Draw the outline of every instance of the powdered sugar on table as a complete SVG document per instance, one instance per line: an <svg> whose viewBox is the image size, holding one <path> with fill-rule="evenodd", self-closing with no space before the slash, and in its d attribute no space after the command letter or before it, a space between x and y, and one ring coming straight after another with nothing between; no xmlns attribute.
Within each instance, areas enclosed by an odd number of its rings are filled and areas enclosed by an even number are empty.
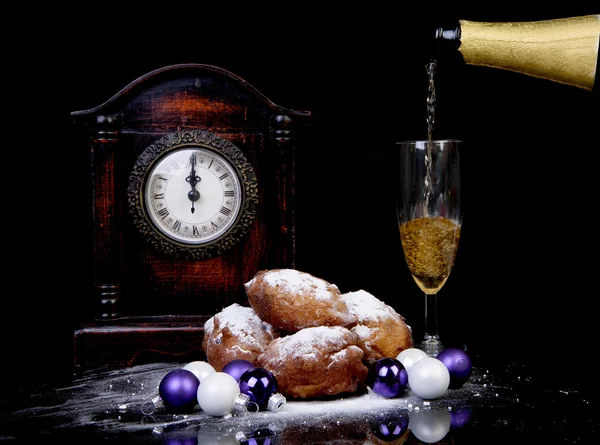
<svg viewBox="0 0 600 445"><path fill-rule="evenodd" d="M11 421L29 421L37 431L47 432L50 427L54 431L71 432L79 439L77 433L93 428L104 433L107 439L122 443L123 433L131 434L133 443L167 443L170 438L190 437L200 444L237 443L236 438L241 431L248 435L259 428L267 428L281 438L289 432L298 432L299 440L276 443L317 443L309 441L325 435L344 437L352 431L368 428L370 423L390 415L393 420L399 416L434 410L457 412L463 408L493 404L497 406L515 395L510 388L500 394L503 388L493 385L493 376L483 375L477 367L472 377L461 389L449 390L439 399L428 401L418 398L408 389L401 397L390 399L379 396L371 391L331 400L289 401L277 412L264 411L218 417L209 416L198 408L188 414L173 414L161 409L153 409L151 401L157 397L158 387L163 377L172 370L181 368L186 363L155 363L123 369L85 372L70 384L52 390L50 400L56 400L57 404L39 403L34 396L32 409L23 409L11 414ZM54 419L55 426L49 426L48 419Z"/></svg>

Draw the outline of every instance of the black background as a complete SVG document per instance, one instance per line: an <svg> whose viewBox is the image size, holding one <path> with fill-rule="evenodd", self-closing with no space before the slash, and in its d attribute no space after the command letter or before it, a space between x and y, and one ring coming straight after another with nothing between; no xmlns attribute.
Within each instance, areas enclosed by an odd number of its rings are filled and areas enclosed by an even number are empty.
<svg viewBox="0 0 600 445"><path fill-rule="evenodd" d="M129 14L117 10L53 11L38 24L27 24L32 33L29 46L11 49L16 57L4 68L10 79L4 83L10 122L6 129L4 194L9 198L5 215L5 304L3 330L5 372L29 382L70 373L73 331L90 295L90 257L87 153L73 145L70 112L97 107L140 76L167 65L192 62L219 66L243 78L279 106L312 111L311 123L299 136L297 151L297 267L336 284L343 292L364 289L393 305L420 333L424 300L404 264L389 187L391 177L386 158L397 140L426 137L427 41L435 26L463 19L482 21L538 20L600 13L588 7L566 5L533 12L497 7L378 9L377 5L324 10L291 3L265 11L241 10L237 7L153 10ZM437 98L435 138L461 138L464 216L461 242L454 269L440 296L440 335L453 337L484 353L525 356L549 378L585 378L576 367L565 365L565 358L594 356L598 266L598 94L516 73L464 65L456 54L440 60L436 76Z"/></svg>

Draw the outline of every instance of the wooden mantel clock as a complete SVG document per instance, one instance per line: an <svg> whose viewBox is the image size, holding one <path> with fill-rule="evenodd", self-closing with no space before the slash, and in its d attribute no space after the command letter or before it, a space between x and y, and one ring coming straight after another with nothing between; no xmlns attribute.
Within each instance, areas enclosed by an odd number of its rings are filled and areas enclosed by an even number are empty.
<svg viewBox="0 0 600 445"><path fill-rule="evenodd" d="M311 112L286 109L275 104L244 80L222 68L199 64L181 64L157 69L132 82L106 102L94 108L71 113L80 143L90 153L92 234L93 238L93 312L74 333L74 358L76 369L104 366L129 366L137 363L198 357L201 352L204 322L223 308L233 303L248 304L243 285L259 270L295 266L294 173L295 132Z"/></svg>

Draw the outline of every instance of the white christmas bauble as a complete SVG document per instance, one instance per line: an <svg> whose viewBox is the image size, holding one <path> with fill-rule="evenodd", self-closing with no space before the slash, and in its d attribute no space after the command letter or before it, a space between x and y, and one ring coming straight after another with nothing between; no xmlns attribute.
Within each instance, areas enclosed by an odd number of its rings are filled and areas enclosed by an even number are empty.
<svg viewBox="0 0 600 445"><path fill-rule="evenodd" d="M410 369L414 363L423 358L428 357L427 353L421 349L413 348L409 348L402 351L397 355L396 359L402 363L408 374L410 371Z"/></svg>
<svg viewBox="0 0 600 445"><path fill-rule="evenodd" d="M438 359L431 357L425 357L415 362L408 372L408 384L413 393L423 399L436 399L443 395L448 389L450 381L450 375L446 366Z"/></svg>
<svg viewBox="0 0 600 445"><path fill-rule="evenodd" d="M417 439L425 443L435 443L443 439L449 431L451 424L451 417L449 412L444 409L434 409L432 410L413 411L410 413L409 428Z"/></svg>
<svg viewBox="0 0 600 445"><path fill-rule="evenodd" d="M201 383L205 377L217 371L214 368L214 367L207 362L203 361L192 361L184 366L183 369L188 370L195 374Z"/></svg>
<svg viewBox="0 0 600 445"><path fill-rule="evenodd" d="M198 388L197 395L200 408L206 413L212 416L223 416L232 412L234 407L234 402L236 398L240 393L239 385L235 378L228 374L223 372L214 372L203 379Z"/></svg>

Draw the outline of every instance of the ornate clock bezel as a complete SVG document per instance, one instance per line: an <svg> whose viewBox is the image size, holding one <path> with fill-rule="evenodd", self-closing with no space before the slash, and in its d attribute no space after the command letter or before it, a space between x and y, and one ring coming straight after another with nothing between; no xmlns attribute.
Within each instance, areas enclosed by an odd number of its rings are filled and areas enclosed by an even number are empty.
<svg viewBox="0 0 600 445"><path fill-rule="evenodd" d="M259 199L257 179L253 168L240 149L231 142L205 130L182 130L162 136L157 142L146 147L136 160L130 174L127 193L129 209L133 224L138 230L143 240L165 254L187 259L203 259L221 255L243 241L251 226L256 216L256 208ZM145 185L148 178L148 173L156 162L164 156L174 150L199 147L212 151L228 160L238 175L242 189L241 206L239 215L227 232L214 240L201 244L186 244L169 238L158 229L151 220L146 209L144 194Z"/></svg>

